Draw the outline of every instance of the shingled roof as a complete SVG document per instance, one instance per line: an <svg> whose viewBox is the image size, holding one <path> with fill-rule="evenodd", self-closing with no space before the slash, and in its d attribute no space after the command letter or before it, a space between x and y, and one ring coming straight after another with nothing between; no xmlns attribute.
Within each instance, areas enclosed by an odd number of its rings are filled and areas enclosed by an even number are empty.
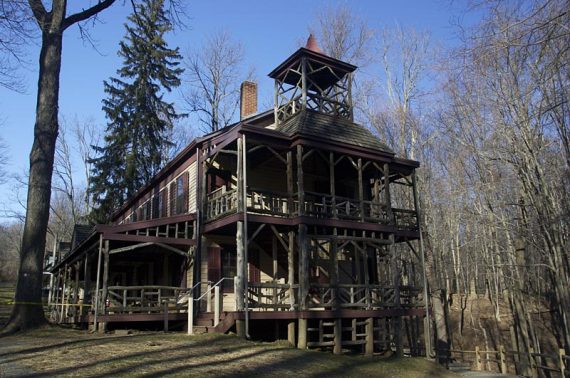
<svg viewBox="0 0 570 378"><path fill-rule="evenodd" d="M72 238L71 246L71 250L75 249L82 242L90 235L94 228L94 227L90 225L76 224L74 227Z"/></svg>
<svg viewBox="0 0 570 378"><path fill-rule="evenodd" d="M380 140L368 130L364 127L349 120L308 110L302 110L279 125L276 130L284 133L290 136L297 134L315 137L345 144L352 145L375 150L390 154L394 154L393 150Z"/></svg>

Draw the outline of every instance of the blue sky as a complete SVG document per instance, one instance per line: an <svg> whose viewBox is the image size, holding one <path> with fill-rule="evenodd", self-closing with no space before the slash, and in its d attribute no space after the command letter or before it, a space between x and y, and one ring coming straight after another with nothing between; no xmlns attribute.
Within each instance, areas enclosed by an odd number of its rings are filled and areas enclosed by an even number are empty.
<svg viewBox="0 0 570 378"><path fill-rule="evenodd" d="M169 37L170 47L179 46L183 52L200 45L205 36L221 29L225 30L244 45L246 66L255 68L260 94L260 103L271 94L273 83L266 75L297 48L297 42L308 37L309 29L315 22L315 15L325 6L339 4L347 5L360 17L368 21L372 28L399 25L429 31L436 42L443 45L456 44L452 22L459 12L451 9L452 2L443 0L423 1L312 1L254 1L204 0L190 2L188 9L189 18L187 30L177 32ZM92 119L103 127L105 120L100 106L103 95L103 81L114 75L122 63L116 53L120 39L124 36L124 23L131 7L118 2L100 16L101 22L92 27L91 34L96 43L97 50L81 40L77 27L67 30L64 39L60 89L60 114L67 118ZM21 70L23 82L27 89L23 95L0 88L0 134L8 148L9 155L8 174L23 173L28 169L28 156L32 144L36 93L37 72L36 63L39 52L39 41L29 43L28 56L29 66ZM18 207L12 203L13 184L9 182L0 186L0 209ZM180 102L179 94L173 93L170 98L176 103Z"/></svg>

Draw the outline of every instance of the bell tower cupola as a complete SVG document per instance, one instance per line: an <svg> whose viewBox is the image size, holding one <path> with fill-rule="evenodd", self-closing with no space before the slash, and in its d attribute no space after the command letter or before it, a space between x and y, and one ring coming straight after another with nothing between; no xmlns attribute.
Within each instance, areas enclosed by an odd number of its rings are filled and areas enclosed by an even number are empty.
<svg viewBox="0 0 570 378"><path fill-rule="evenodd" d="M308 38L306 46L299 49L270 73L269 76L275 80L275 98L274 109L276 126L280 124L299 112L305 109L353 121L353 107L351 94L352 74L357 67L350 64L330 57L323 53L312 33Z"/></svg>

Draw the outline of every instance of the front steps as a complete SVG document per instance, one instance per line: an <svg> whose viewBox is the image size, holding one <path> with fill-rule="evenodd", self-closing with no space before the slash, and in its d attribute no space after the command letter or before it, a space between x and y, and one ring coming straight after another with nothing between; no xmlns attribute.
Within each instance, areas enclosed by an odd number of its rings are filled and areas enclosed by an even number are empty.
<svg viewBox="0 0 570 378"><path fill-rule="evenodd" d="M194 333L198 334L207 333L226 333L234 327L235 323L235 317L233 313L225 312L220 312L220 320L217 326L214 326L214 312L205 312L199 314L195 321L193 329Z"/></svg>

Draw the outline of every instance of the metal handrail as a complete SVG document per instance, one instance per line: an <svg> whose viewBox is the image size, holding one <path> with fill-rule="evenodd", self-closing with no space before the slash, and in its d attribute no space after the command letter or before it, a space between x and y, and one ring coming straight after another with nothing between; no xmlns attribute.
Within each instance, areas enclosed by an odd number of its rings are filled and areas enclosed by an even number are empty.
<svg viewBox="0 0 570 378"><path fill-rule="evenodd" d="M208 289L199 297L193 300L195 301L199 301L209 293L217 286L218 286L225 280L234 280L234 278L226 277L224 277L222 278ZM207 281L207 283L211 283L211 281Z"/></svg>

